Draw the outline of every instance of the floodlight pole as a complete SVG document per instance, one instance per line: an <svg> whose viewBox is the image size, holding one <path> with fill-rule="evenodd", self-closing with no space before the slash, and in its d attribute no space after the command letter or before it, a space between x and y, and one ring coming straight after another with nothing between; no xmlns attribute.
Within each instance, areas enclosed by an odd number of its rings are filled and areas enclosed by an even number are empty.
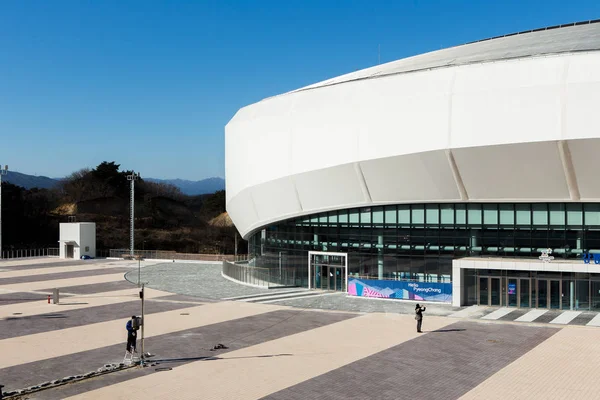
<svg viewBox="0 0 600 400"><path fill-rule="evenodd" d="M144 291L145 286L143 283L141 286L140 298L141 296L141 315L142 319L141 330L141 365L143 368L145 359L144 342L144 337L145 315L145 309L144 304L145 300Z"/></svg>
<svg viewBox="0 0 600 400"><path fill-rule="evenodd" d="M131 175L127 175L127 180L130 181L130 240L130 256L133 257L134 255L134 199L135 185L135 181L140 178L140 174L133 171Z"/></svg>
<svg viewBox="0 0 600 400"><path fill-rule="evenodd" d="M2 201L1 203L2 195L2 176L7 174L8 172L8 165L5 165L3 170L0 166L0 259L3 259L2 244Z"/></svg>
<svg viewBox="0 0 600 400"><path fill-rule="evenodd" d="M139 256L138 259L138 288L141 284L141 256Z"/></svg>

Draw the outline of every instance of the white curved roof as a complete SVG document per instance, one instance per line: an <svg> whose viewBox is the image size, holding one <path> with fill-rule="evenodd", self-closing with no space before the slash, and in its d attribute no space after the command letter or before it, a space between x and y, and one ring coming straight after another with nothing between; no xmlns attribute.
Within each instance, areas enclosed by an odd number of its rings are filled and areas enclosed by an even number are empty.
<svg viewBox="0 0 600 400"><path fill-rule="evenodd" d="M389 75L419 71L437 68L518 58L533 57L543 55L600 50L600 20L594 20L533 30L480 41L406 58L347 74L298 89L292 92L318 88L325 86L363 79L375 78Z"/></svg>
<svg viewBox="0 0 600 400"><path fill-rule="evenodd" d="M379 66L378 75L373 74L373 68L265 100L241 109L225 127L227 211L244 238L262 226L293 217L342 208L383 204L434 202L479 202L600 201L600 189L596 173L600 150L600 78L599 23L512 36L457 47Z"/></svg>

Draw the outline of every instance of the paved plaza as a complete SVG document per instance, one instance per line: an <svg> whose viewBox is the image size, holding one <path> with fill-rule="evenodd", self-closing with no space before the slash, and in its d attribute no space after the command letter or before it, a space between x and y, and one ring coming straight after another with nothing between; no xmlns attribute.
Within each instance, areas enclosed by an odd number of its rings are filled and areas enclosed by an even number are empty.
<svg viewBox="0 0 600 400"><path fill-rule="evenodd" d="M594 367L600 353L600 329L592 323L598 314L588 313L472 307L460 309L444 305L429 305L425 318L423 335L416 332L412 303L352 298L343 295L289 288L272 290L243 287L220 276L220 265L206 264L144 262L141 269L141 282L147 282L146 301L145 350L152 354L146 367L115 368L124 360L126 332L125 323L131 315L139 315L141 304L137 289L138 263L114 260L67 261L50 258L0 261L0 383L7 393L29 388L20 399L404 399L550 399L559 398L596 399L600 384L600 372ZM48 304L47 298L54 288L61 289L60 304Z"/></svg>

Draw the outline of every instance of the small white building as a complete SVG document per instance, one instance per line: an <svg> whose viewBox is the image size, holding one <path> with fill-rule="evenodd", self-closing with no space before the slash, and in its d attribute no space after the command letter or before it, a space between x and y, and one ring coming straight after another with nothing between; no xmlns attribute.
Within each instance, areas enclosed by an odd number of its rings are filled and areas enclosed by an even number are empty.
<svg viewBox="0 0 600 400"><path fill-rule="evenodd" d="M96 227L95 223L89 222L78 222L76 223L60 223L59 231L60 229L59 252L60 258L73 258L78 259L84 255L88 255L92 257L96 257Z"/></svg>

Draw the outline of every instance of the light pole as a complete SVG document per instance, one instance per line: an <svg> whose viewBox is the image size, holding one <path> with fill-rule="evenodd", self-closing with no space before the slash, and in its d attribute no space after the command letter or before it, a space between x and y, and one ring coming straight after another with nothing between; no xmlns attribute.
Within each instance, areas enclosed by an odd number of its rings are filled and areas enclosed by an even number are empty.
<svg viewBox="0 0 600 400"><path fill-rule="evenodd" d="M142 283L141 288L139 294L141 301L141 313L142 311L141 319L142 323L141 324L141 357L140 364L143 368L145 360L144 335L145 318L144 299L144 293L145 285L143 284Z"/></svg>
<svg viewBox="0 0 600 400"><path fill-rule="evenodd" d="M130 191L130 256L133 257L134 255L134 193L135 181L140 178L140 174L133 171L131 175L127 175L127 180L131 182Z"/></svg>
<svg viewBox="0 0 600 400"><path fill-rule="evenodd" d="M3 259L2 244L2 215L1 198L2 190L1 192L2 186L2 176L7 174L8 172L8 165L5 165L3 170L0 166L0 259Z"/></svg>
<svg viewBox="0 0 600 400"><path fill-rule="evenodd" d="M138 259L138 288L141 284L141 256L139 256Z"/></svg>

